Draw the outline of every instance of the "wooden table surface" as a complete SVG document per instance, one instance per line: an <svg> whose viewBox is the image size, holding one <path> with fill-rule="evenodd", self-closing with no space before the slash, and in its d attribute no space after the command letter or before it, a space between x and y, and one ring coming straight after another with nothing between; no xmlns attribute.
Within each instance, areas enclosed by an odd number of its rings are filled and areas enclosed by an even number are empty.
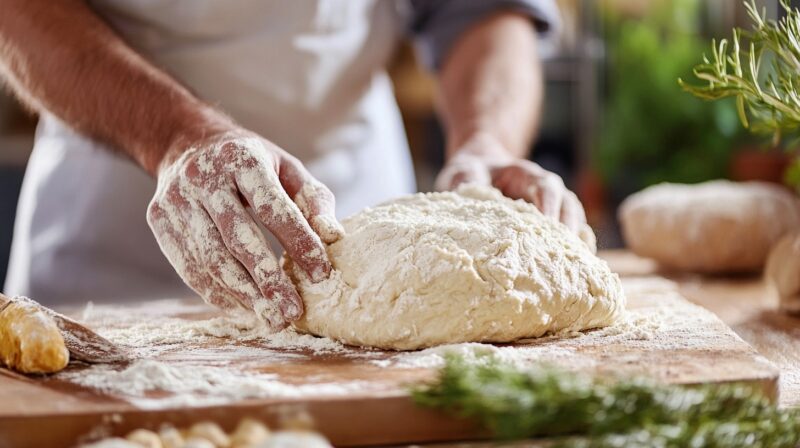
<svg viewBox="0 0 800 448"><path fill-rule="evenodd" d="M599 254L610 263L610 267L624 277L658 275L676 282L682 295L691 301L713 312L742 338L781 369L780 405L788 407L800 407L800 318L787 315L778 311L778 297L765 283L760 275L729 277L713 277L690 274L659 271L653 262L638 257L626 251L606 251Z"/></svg>
<svg viewBox="0 0 800 448"><path fill-rule="evenodd" d="M609 262L612 269L624 277L639 277L658 276L667 278L677 283L681 292L687 299L714 312L742 338L781 369L780 404L785 407L800 407L800 318L789 316L777 311L778 297L765 283L759 275L727 277L713 277L682 273L661 271L652 261L638 257L625 250L600 251L600 256ZM425 448L491 448L499 445L489 443L427 444ZM532 441L511 445L502 445L503 448L539 447L540 443Z"/></svg>
<svg viewBox="0 0 800 448"><path fill-rule="evenodd" d="M781 369L781 384L780 403L785 406L800 406L800 320L776 312L777 299L757 276L729 278L717 277L711 278L692 275L659 272L654 264L623 251L610 251L599 254L608 261L613 270L628 279L666 278L673 281L682 295L715 313L747 342ZM443 448L468 447L475 448L493 446L489 444L454 444L427 445ZM536 446L533 441L517 446ZM736 336L729 333L732 341L736 341Z"/></svg>

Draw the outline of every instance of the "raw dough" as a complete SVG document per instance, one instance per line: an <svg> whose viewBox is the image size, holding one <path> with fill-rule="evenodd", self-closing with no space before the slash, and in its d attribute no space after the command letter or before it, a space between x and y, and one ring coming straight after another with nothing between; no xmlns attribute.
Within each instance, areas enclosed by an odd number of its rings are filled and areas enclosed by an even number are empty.
<svg viewBox="0 0 800 448"><path fill-rule="evenodd" d="M265 425L258 421L248 418L244 418L231 435L231 444L232 448L254 448L270 437L270 431Z"/></svg>
<svg viewBox="0 0 800 448"><path fill-rule="evenodd" d="M189 437L181 448L219 448L215 444L208 440L204 438L198 437Z"/></svg>
<svg viewBox="0 0 800 448"><path fill-rule="evenodd" d="M761 182L737 183L719 180L695 185L662 184L648 188L629 197L621 204L619 216L625 240L629 248L638 255L652 258L666 267L675 269L711 273L756 271L763 267L768 253L773 244L789 230L800 226L800 200L780 186Z"/></svg>
<svg viewBox="0 0 800 448"><path fill-rule="evenodd" d="M137 429L128 434L125 438L128 441L136 444L142 448L164 448L161 439L155 432L144 429Z"/></svg>
<svg viewBox="0 0 800 448"><path fill-rule="evenodd" d="M193 425L189 430L187 435L189 439L194 438L198 438L207 440L214 446L223 447L227 447L231 444L229 436L224 432L220 426L212 422L200 422Z"/></svg>
<svg viewBox="0 0 800 448"><path fill-rule="evenodd" d="M288 428L272 433L267 426L255 420L249 419L243 419L233 433L229 435L224 432L220 426L212 422L201 422L194 425L188 430L180 430L170 426L163 426L158 434L146 429L137 429L128 434L125 439L119 438L107 438L94 443L81 445L82 448L225 448L329 448L333 447L323 436L310 429ZM313 423L309 421L300 426L306 426Z"/></svg>
<svg viewBox="0 0 800 448"><path fill-rule="evenodd" d="M800 231L796 231L784 236L774 247L770 253L765 270L765 275L767 279L775 288L780 298L780 308L792 314L800 314Z"/></svg>
<svg viewBox="0 0 800 448"><path fill-rule="evenodd" d="M14 370L25 373L51 373L61 371L69 363L69 354L60 331L55 323L38 304L27 299L19 297L14 299L0 314L0 363Z"/></svg>
<svg viewBox="0 0 800 448"><path fill-rule="evenodd" d="M333 448L331 444L321 435L311 432L290 430L288 431L278 431L258 447L261 448Z"/></svg>
<svg viewBox="0 0 800 448"><path fill-rule="evenodd" d="M185 439L178 429L170 426L163 426L159 432L159 436L161 440L162 444L164 448L182 448L185 443Z"/></svg>
<svg viewBox="0 0 800 448"><path fill-rule="evenodd" d="M503 197L498 191L487 187L465 186L456 193L450 192L411 195L377 207L367 209L343 221L347 236L328 247L328 254L335 269L328 280L314 284L289 260L285 260L285 267L297 284L306 306L304 317L294 324L299 330L333 338L352 345L408 350L449 343L479 341L506 342L528 337L538 337L550 332L581 330L611 325L621 314L625 303L620 281L586 244L564 226L542 215L533 205Z"/></svg>

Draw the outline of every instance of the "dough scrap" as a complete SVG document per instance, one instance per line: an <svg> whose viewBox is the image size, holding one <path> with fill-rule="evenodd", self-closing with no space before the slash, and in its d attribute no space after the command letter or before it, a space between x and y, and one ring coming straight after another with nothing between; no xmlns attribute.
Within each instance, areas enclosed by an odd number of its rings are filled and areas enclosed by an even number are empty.
<svg viewBox="0 0 800 448"><path fill-rule="evenodd" d="M189 430L187 434L189 438L199 438L204 439L210 442L215 446L227 447L231 444L229 436L224 432L220 426L213 422L206 421L194 424Z"/></svg>
<svg viewBox="0 0 800 448"><path fill-rule="evenodd" d="M290 430L286 430L277 432L263 443L259 448L333 448L331 444L322 436L314 432Z"/></svg>
<svg viewBox="0 0 800 448"><path fill-rule="evenodd" d="M284 258L284 267L293 279L305 303L305 315L293 325L301 331L333 338L348 344L399 350L410 350L450 343L467 342L506 342L558 332L590 329L611 325L623 313L625 301L619 277L611 272L606 263L595 256L591 248L563 225L544 216L531 204L506 198L492 188L470 185L453 192L416 194L365 210L343 221L347 235L327 248L334 269L329 279L315 284L288 259Z"/></svg>
<svg viewBox="0 0 800 448"><path fill-rule="evenodd" d="M66 367L69 361L69 354L60 331L56 324L39 305L24 298L15 298L0 314L0 363L14 370L25 373L55 373Z"/></svg>
<svg viewBox="0 0 800 448"><path fill-rule="evenodd" d="M673 269L708 273L749 272L758 271L763 267L770 249L777 240L789 230L800 227L800 200L782 187L762 182L747 182L741 183L720 180L693 185L659 184L632 195L621 204L619 215L626 244L637 255L652 258L664 266Z"/></svg>
<svg viewBox="0 0 800 448"><path fill-rule="evenodd" d="M164 448L161 439L155 432L144 429L135 429L124 438L128 441L136 444L142 448Z"/></svg>
<svg viewBox="0 0 800 448"><path fill-rule="evenodd" d="M800 231L795 231L784 236L773 248L768 258L765 270L765 277L777 292L780 299L780 309L792 314L800 314Z"/></svg>
<svg viewBox="0 0 800 448"><path fill-rule="evenodd" d="M265 441L270 437L270 430L261 422L249 418L245 418L239 423L237 427L231 435L231 446L234 448L253 448Z"/></svg>
<svg viewBox="0 0 800 448"><path fill-rule="evenodd" d="M243 448L331 448L332 446L322 435L310 429L286 428L273 433L267 426L256 420L244 418L229 436L216 423L207 421L198 423L187 429L179 429L165 424L158 433L144 429L135 429L124 438L113 437L87 444L82 444L80 448ZM313 425L313 421L302 420L302 426Z"/></svg>

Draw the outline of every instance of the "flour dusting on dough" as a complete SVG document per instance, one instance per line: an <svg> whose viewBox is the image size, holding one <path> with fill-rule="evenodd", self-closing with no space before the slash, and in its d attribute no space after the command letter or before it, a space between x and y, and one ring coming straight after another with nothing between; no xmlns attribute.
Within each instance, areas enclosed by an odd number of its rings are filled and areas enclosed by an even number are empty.
<svg viewBox="0 0 800 448"><path fill-rule="evenodd" d="M286 265L305 301L306 313L295 325L298 329L354 345L405 350L459 342L505 342L548 334L604 327L614 323L623 313L625 301L619 278L594 254L591 248L563 225L543 215L531 204L506 198L493 188L470 185L453 192L418 194L401 198L380 206L367 209L343 221L347 235L328 247L329 257L335 269L327 280L315 283L287 259Z"/></svg>

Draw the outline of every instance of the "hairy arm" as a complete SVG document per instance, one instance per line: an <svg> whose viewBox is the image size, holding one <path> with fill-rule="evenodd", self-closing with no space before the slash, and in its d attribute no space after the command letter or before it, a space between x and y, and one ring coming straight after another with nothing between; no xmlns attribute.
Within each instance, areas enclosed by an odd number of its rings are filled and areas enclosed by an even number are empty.
<svg viewBox="0 0 800 448"><path fill-rule="evenodd" d="M4 78L25 104L37 111L47 110L83 134L109 143L132 158L151 174L155 174L159 163L171 146L196 139L207 132L231 128L232 124L226 117L207 106L169 76L153 66L124 43L82 0L0 0L0 68Z"/></svg>
<svg viewBox="0 0 800 448"><path fill-rule="evenodd" d="M537 37L534 26L528 17L511 12L496 14L471 27L457 40L444 61L439 76L438 106L445 126L447 142L446 155L447 163L437 179L437 189L451 189L464 182L483 183L499 188L507 197L526 200L533 203L545 214L561 221L575 231L579 231L585 221L583 209L576 196L566 188L561 178L525 158L539 124L543 97L542 69L537 50Z"/></svg>
<svg viewBox="0 0 800 448"><path fill-rule="evenodd" d="M451 156L469 140L478 134L488 134L499 140L508 154L518 157L526 157L535 130L538 126L543 94L542 71L537 51L537 35L528 17L512 13L499 13L485 20L466 32L454 45L444 62L440 74L439 107L447 132L447 155Z"/></svg>
<svg viewBox="0 0 800 448"><path fill-rule="evenodd" d="M204 103L164 72L159 70L134 51L81 0L0 0L0 73L25 104L38 111L48 111L83 134L105 142L123 152L158 179L158 189L147 211L147 220L166 257L186 283L210 303L226 308L242 308L254 311L276 330L301 316L303 303L279 265L259 227L259 222L277 237L290 257L314 280L326 278L331 268L323 243L337 240L342 230L334 216L334 198L330 191L310 175L297 159L262 137L243 129L223 114Z"/></svg>

